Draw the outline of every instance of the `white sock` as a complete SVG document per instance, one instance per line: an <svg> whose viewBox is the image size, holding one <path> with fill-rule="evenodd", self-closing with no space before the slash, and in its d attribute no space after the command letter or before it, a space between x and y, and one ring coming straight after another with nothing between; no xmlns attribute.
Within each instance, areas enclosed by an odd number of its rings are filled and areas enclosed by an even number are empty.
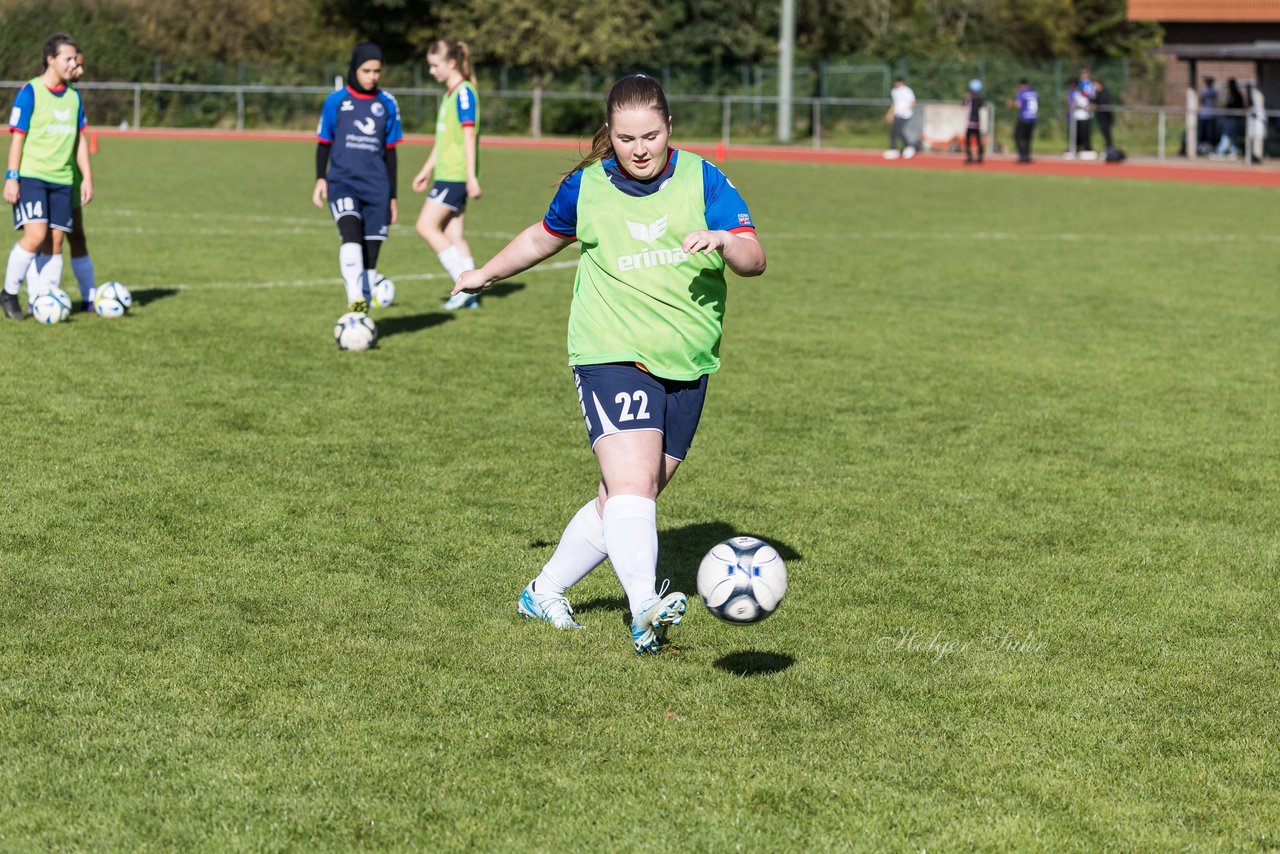
<svg viewBox="0 0 1280 854"><path fill-rule="evenodd" d="M23 281L37 254L23 249L19 243L14 245L8 260L4 285L4 292L16 297L20 292Z"/></svg>
<svg viewBox="0 0 1280 854"><path fill-rule="evenodd" d="M89 255L79 257L73 256L71 260L72 269L77 280L82 300L88 302L91 298L91 294L96 286L95 273L93 263Z"/></svg>
<svg viewBox="0 0 1280 854"><path fill-rule="evenodd" d="M40 293L40 278L45 266L52 256L41 251L38 251L32 264L28 269L25 278L29 296L34 293L36 294Z"/></svg>
<svg viewBox="0 0 1280 854"><path fill-rule="evenodd" d="M443 251L437 254L441 264L452 281L456 281L463 271L462 262L462 258L456 247L451 245Z"/></svg>
<svg viewBox="0 0 1280 854"><path fill-rule="evenodd" d="M532 584L534 591L540 594L561 595L587 575L607 557L603 522L597 509L597 500L593 497L568 523L554 552Z"/></svg>
<svg viewBox="0 0 1280 854"><path fill-rule="evenodd" d="M372 304L372 291L373 285L378 281L378 276L376 268L370 268L365 270L365 280L364 291L365 299Z"/></svg>
<svg viewBox="0 0 1280 854"><path fill-rule="evenodd" d="M655 596L658 544L656 526L656 502L652 499L631 495L617 495L606 500L603 517L603 528L609 557L627 596L632 615L638 614L642 605Z"/></svg>
<svg viewBox="0 0 1280 854"><path fill-rule="evenodd" d="M364 270L363 249L360 243L343 243L340 248L339 256L340 268L345 286L348 304L363 298L363 274Z"/></svg>
<svg viewBox="0 0 1280 854"><path fill-rule="evenodd" d="M474 259L472 256L463 256L461 259L462 271L468 271L476 269Z"/></svg>
<svg viewBox="0 0 1280 854"><path fill-rule="evenodd" d="M39 274L40 293L49 293L54 288L60 288L61 277L64 265L63 256L59 254L50 257Z"/></svg>

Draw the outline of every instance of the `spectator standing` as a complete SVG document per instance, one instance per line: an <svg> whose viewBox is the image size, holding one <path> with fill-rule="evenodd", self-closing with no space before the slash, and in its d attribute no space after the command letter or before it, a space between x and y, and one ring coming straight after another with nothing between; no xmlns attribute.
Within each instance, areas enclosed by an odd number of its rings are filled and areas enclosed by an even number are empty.
<svg viewBox="0 0 1280 854"><path fill-rule="evenodd" d="M1197 116L1198 140L1197 149L1199 154L1207 154L1219 136L1218 107L1219 92L1213 76L1204 76L1204 86L1199 93L1199 108Z"/></svg>
<svg viewBox="0 0 1280 854"><path fill-rule="evenodd" d="M890 96L892 103L886 117L891 123L889 147L884 154L886 159L895 159L900 156L904 159L911 159L915 154L915 148L906 135L906 128L913 115L916 102L914 93L901 76L894 80ZM899 143L903 146L899 152Z"/></svg>
<svg viewBox="0 0 1280 854"><path fill-rule="evenodd" d="M1075 127L1074 146L1075 155L1083 159L1096 159L1091 140L1093 105L1090 92L1095 90L1092 80L1077 80L1069 91L1067 97L1069 116Z"/></svg>
<svg viewBox="0 0 1280 854"><path fill-rule="evenodd" d="M1018 163L1030 163L1032 139L1038 115L1038 94L1025 77L1019 82L1017 95L1008 105L1018 110L1018 117L1015 132L1015 142L1018 153Z"/></svg>
<svg viewBox="0 0 1280 854"><path fill-rule="evenodd" d="M965 141L965 163L983 163L984 151L981 130L981 117L985 102L982 93L982 82L978 79L974 79L969 82L964 102L967 117ZM977 155L975 160L971 143L976 144Z"/></svg>
<svg viewBox="0 0 1280 854"><path fill-rule="evenodd" d="M1113 103L1103 80L1099 79L1094 82L1095 91L1093 104L1095 111L1097 124L1104 141L1104 153L1109 154L1114 148L1112 130L1114 115L1111 109Z"/></svg>
<svg viewBox="0 0 1280 854"><path fill-rule="evenodd" d="M1229 156L1235 158L1238 154L1238 146L1244 122L1243 111L1245 107L1244 95L1235 78L1227 78L1227 96L1224 106L1225 112L1220 121L1221 135L1213 156L1222 157Z"/></svg>

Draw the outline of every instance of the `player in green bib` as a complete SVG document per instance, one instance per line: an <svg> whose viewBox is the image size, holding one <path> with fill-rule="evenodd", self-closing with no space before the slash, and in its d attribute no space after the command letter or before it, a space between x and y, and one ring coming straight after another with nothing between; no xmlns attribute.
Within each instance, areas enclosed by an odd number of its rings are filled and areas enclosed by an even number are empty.
<svg viewBox="0 0 1280 854"><path fill-rule="evenodd" d="M466 43L440 39L432 44L427 53L430 74L447 89L439 105L432 153L411 184L415 192L430 190L417 221L416 230L437 254L451 281L475 267L471 250L463 234L465 211L468 199L479 199L481 195L478 173L479 108L469 47ZM444 304L445 309L476 308L480 305L476 295L457 294Z"/></svg>
<svg viewBox="0 0 1280 854"><path fill-rule="evenodd" d="M720 367L719 351L726 298L725 267L743 277L763 274L766 258L742 196L716 167L688 151L669 148L670 115L660 84L647 75L629 75L613 85L606 102L606 123L595 135L591 152L562 182L545 219L524 230L482 268L461 274L453 293L475 293L531 267L578 239L581 249L569 319L568 348L583 414L601 473L597 494L571 519L551 559L518 598L518 613L566 629L580 628L564 594L608 556L626 593L631 614L631 639L636 653L657 653L686 610L686 595L657 588L656 498L669 483L690 446L701 413L708 377Z"/></svg>
<svg viewBox="0 0 1280 854"><path fill-rule="evenodd" d="M79 310L85 313L93 314L93 297L96 285L95 272L87 244L81 199L81 188L83 177L78 162L72 161L73 179L71 191L72 211L72 228L65 241L70 244L71 266L77 282L81 298ZM48 265L54 254L53 244L55 231L50 229L27 275L28 293L45 291L61 286L61 265ZM78 50L76 54L76 67L73 73L72 86L83 77L85 66L83 52Z"/></svg>
<svg viewBox="0 0 1280 854"><path fill-rule="evenodd" d="M77 66L77 47L70 36L62 32L48 38L42 52L43 73L18 91L10 117L11 142L3 192L4 200L14 206L14 228L23 232L9 256L0 304L8 318L22 319L18 296L23 281L49 231L53 230L55 258L49 262L60 266L62 236L72 230L73 216L72 209L73 159L82 171L80 198L86 204L94 196L87 139L81 131L87 125L79 94L70 84ZM33 300L39 294L29 293Z"/></svg>

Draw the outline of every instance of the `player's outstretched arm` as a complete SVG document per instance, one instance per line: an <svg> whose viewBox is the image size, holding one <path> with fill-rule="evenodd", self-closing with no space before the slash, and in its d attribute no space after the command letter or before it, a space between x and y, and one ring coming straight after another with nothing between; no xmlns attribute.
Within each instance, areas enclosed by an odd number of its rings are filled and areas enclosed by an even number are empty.
<svg viewBox="0 0 1280 854"><path fill-rule="evenodd" d="M575 240L554 236L547 231L540 220L519 233L505 248L478 269L466 272L458 279L452 291L455 295L461 292L477 293L490 287L498 281L523 272L555 254Z"/></svg>
<svg viewBox="0 0 1280 854"><path fill-rule="evenodd" d="M688 254L699 252L707 253L719 250L729 268L738 275L748 277L761 275L766 270L766 260L763 248L753 232L739 232L698 230L687 235L682 243L682 250Z"/></svg>

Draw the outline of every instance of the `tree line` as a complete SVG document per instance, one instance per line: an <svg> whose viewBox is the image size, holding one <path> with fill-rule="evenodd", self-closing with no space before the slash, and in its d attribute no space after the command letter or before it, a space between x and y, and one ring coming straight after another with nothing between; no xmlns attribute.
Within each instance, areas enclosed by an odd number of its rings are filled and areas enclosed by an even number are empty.
<svg viewBox="0 0 1280 854"><path fill-rule="evenodd" d="M0 0L0 68L7 79L24 79L39 73L40 45L52 31L70 31L86 51L93 79L149 80L161 66L170 82L209 63L312 67L329 63L340 69L356 40L378 41L389 63L421 62L430 43L440 36L470 42L476 64L520 70L532 78L580 68L601 69L662 66L717 67L773 62L777 56L780 0L657 0L651 4L582 3L577 0L480 0L474 3L443 3L430 0L187 0L178 4L151 0ZM801 61L815 65L829 58L858 55L886 58L955 59L986 55L1034 59L1059 56L1141 58L1162 39L1158 26L1126 21L1124 0L797 0L797 51Z"/></svg>

